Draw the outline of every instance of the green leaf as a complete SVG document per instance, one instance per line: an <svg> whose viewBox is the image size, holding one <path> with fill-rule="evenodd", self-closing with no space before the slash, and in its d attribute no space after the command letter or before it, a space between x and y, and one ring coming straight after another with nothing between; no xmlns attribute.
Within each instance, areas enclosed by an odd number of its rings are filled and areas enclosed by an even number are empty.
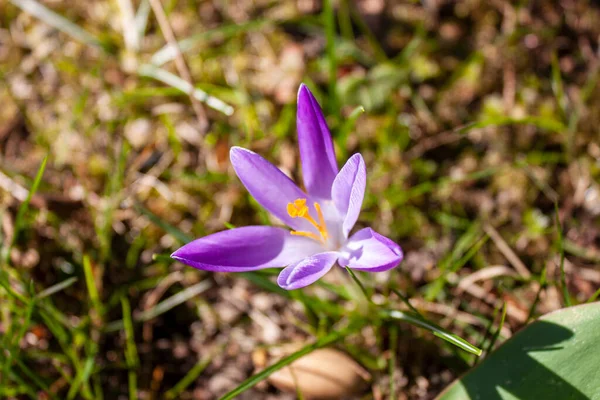
<svg viewBox="0 0 600 400"><path fill-rule="evenodd" d="M597 378L600 367L600 357L597 357L597 350L600 345L600 303L592 303L564 309L546 315L526 327L505 343L475 368L460 379L455 382L439 396L437 400L472 399L499 400L504 399L564 399L579 400L600 398L600 389Z"/></svg>

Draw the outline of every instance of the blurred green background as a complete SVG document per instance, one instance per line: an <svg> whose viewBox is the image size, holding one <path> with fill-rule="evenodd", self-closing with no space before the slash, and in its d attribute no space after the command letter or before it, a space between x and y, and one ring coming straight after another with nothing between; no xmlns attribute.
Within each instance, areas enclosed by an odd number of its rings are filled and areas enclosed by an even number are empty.
<svg viewBox="0 0 600 400"><path fill-rule="evenodd" d="M51 0L0 0L0 344L0 398L214 399L228 392L273 358L280 344L309 343L347 321L365 318L353 305L335 273L301 293L280 291L273 283L275 271L242 275L205 273L170 261L167 255L188 240L234 226L273 222L249 196L229 166L228 147L238 144L260 153L298 181L300 171L295 128L295 96L300 82L306 83L320 100L331 128L340 165L351 153L362 152L368 167L367 193L358 227L369 225L399 243L407 254L403 263L392 272L359 276L374 301L400 309L407 308L394 291L403 292L423 315L488 351L540 314L597 298L600 285L600 50L600 6L585 0L519 2L497 1L349 1ZM371 376L357 399L431 399L477 360L417 327L376 321L337 340L335 347L353 357ZM250 399L296 398L263 381L238 397Z"/></svg>

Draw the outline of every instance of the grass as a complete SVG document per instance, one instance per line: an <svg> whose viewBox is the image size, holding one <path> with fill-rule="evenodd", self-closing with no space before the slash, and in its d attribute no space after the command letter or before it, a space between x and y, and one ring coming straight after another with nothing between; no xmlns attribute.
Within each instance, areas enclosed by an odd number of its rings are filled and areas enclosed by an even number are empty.
<svg viewBox="0 0 600 400"><path fill-rule="evenodd" d="M598 7L579 0L569 9L549 1L542 7L482 2L431 7L420 3L386 2L383 9L363 9L348 1L325 1L321 7L285 1L228 8L212 2L161 2L192 76L191 84L176 73L174 49L168 45L147 0L96 1L93 6L77 2L8 1L0 16L0 316L0 398L221 398L278 396L279 391L264 381L269 375L315 349L327 346L346 352L368 369L371 379L361 398L405 396L410 399L431 398L478 361L477 354L485 355L535 317L560 307L594 301L599 297L600 148L596 139L600 122L599 61L592 44L600 34ZM364 155L368 172L367 191L358 227L370 226L401 244L407 258L392 272L370 275L341 270L301 292L281 290L275 283L278 269L225 275L206 273L174 263L167 255L194 238L233 227L274 222L246 192L230 167L227 149L234 145L250 147L300 180L295 131L295 95L301 81L312 89L326 112L340 164L357 151ZM188 94L204 105L210 128L202 131ZM516 274L485 276L490 266L507 266ZM267 368L260 370L251 359L265 349ZM281 356L280 346L291 342L300 346L298 352ZM467 289L458 284L473 274L481 274Z"/></svg>

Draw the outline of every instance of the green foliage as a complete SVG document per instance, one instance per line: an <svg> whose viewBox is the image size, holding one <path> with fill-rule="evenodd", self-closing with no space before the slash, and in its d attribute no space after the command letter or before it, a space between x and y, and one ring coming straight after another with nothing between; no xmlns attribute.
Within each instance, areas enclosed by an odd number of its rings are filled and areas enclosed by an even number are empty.
<svg viewBox="0 0 600 400"><path fill-rule="evenodd" d="M471 371L457 381L439 396L437 400L474 399L504 400L523 399L568 399L579 400L594 399L600 397L600 387L597 380L597 375L600 368L600 357L594 356L600 344L600 304L593 303L563 309L546 315L527 326L506 342Z"/></svg>

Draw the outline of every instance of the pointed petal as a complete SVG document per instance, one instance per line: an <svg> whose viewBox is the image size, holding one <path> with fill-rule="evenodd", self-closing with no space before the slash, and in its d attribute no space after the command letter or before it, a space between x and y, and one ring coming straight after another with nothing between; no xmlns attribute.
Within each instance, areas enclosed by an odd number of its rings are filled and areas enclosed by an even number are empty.
<svg viewBox="0 0 600 400"><path fill-rule="evenodd" d="M398 245L388 238L376 232L370 228L366 228L357 232L349 239L341 253L343 254L339 259L339 264L357 270L372 272L379 272L388 270L398 265L403 260L403 252L399 245Z"/></svg>
<svg viewBox="0 0 600 400"><path fill-rule="evenodd" d="M248 226L215 233L188 243L173 253L171 257L183 263L202 270L220 272L236 272L249 271L273 267L282 267L303 259L322 250L321 246L314 240L298 236L293 236L287 229L264 226Z"/></svg>
<svg viewBox="0 0 600 400"><path fill-rule="evenodd" d="M298 91L297 123L298 140L302 166L304 184L308 193L321 199L331 199L331 186L338 171L332 139L320 106L308 88L303 83Z"/></svg>
<svg viewBox="0 0 600 400"><path fill-rule="evenodd" d="M332 197L335 205L343 219L342 231L347 238L350 231L358 219L363 201L366 184L366 169L364 161L361 155L357 153L350 158L336 177L333 184L332 191Z"/></svg>
<svg viewBox="0 0 600 400"><path fill-rule="evenodd" d="M307 286L313 283L326 274L334 264L339 256L339 252L326 252L313 255L283 269L278 277L277 282L281 287L287 290L292 290Z"/></svg>
<svg viewBox="0 0 600 400"><path fill-rule="evenodd" d="M232 147L230 151L230 158L236 173L248 191L260 205L284 223L296 230L317 232L306 220L299 218L294 219L287 213L287 204L299 198L305 198L311 214L316 215L312 200L302 191L297 187L295 183L276 167L259 155L249 150L239 147Z"/></svg>

